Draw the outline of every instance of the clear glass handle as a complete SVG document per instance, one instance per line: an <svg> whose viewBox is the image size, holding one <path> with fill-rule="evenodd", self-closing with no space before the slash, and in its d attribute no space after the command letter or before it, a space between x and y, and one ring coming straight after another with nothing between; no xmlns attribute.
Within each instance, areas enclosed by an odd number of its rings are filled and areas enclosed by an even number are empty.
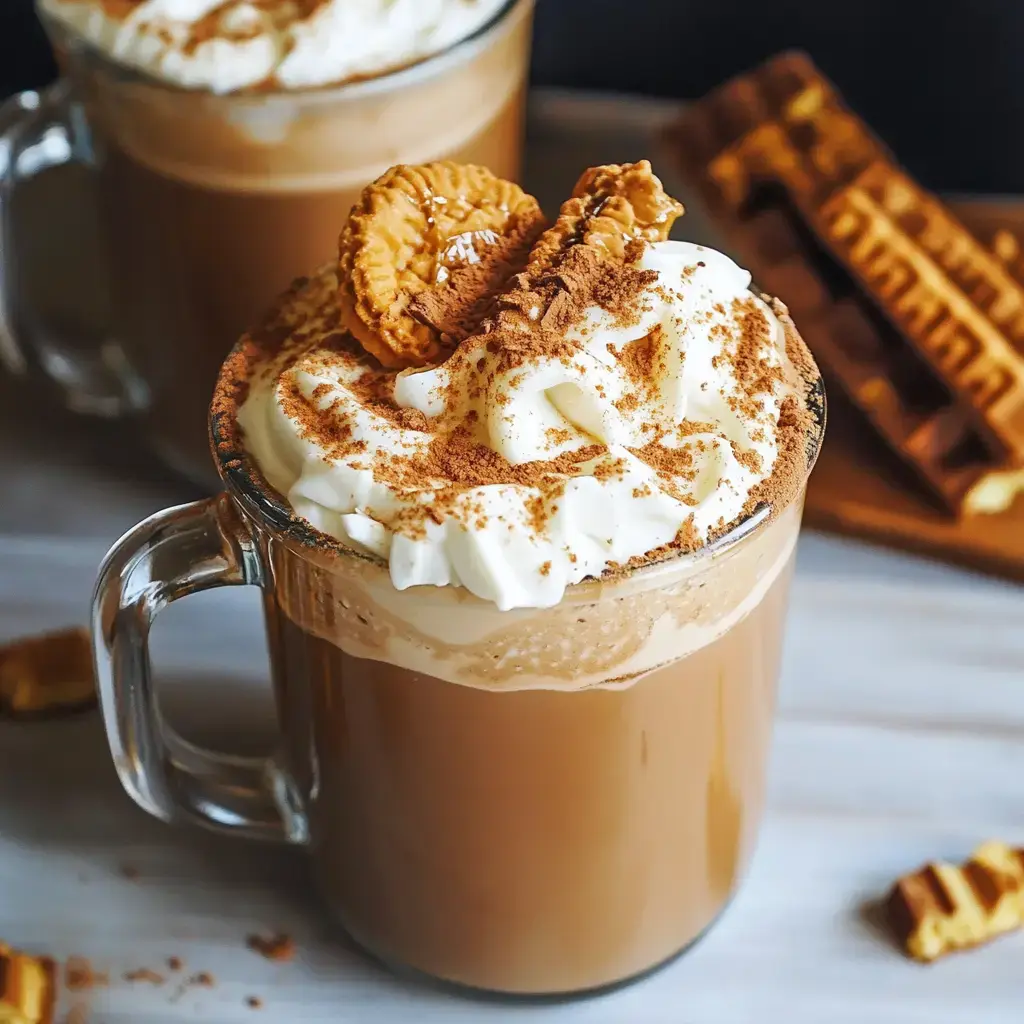
<svg viewBox="0 0 1024 1024"><path fill-rule="evenodd" d="M149 390L140 376L133 371L122 347L112 338L96 339L83 329L78 338L44 326L36 312L27 308L20 284L13 210L18 185L46 170L73 162L92 164L92 149L80 107L72 102L68 83L62 80L43 92L26 91L0 105L0 361L16 374L30 374L53 385L64 404L74 411L111 418L143 410L149 402ZM64 239L57 233L53 245L64 245Z"/></svg>
<svg viewBox="0 0 1024 1024"><path fill-rule="evenodd" d="M303 843L308 839L305 815L287 797L287 788L272 761L226 755L197 748L175 733L163 719L154 692L148 644L149 627L158 613L170 603L195 592L223 586L263 584L263 569L259 550L227 495L163 511L142 522L115 544L102 564L93 601L93 639L102 709L113 760L123 787L142 808L162 820L189 820L217 830L254 838Z"/></svg>

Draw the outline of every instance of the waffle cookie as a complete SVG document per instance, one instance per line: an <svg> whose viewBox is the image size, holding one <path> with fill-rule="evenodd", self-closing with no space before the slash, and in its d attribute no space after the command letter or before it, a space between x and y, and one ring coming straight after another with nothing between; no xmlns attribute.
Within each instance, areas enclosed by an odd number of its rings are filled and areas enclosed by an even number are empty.
<svg viewBox="0 0 1024 1024"><path fill-rule="evenodd" d="M55 971L53 961L48 958L34 957L14 950L0 941L0 1024L52 1024L55 999Z"/></svg>
<svg viewBox="0 0 1024 1024"><path fill-rule="evenodd" d="M1014 849L1004 843L992 841L981 845L965 864L957 866L943 863L929 864L897 881L886 898L887 917L894 936L910 957L923 962L931 962L948 953L982 944L1008 932L1024 927L1024 849Z"/></svg>
<svg viewBox="0 0 1024 1024"><path fill-rule="evenodd" d="M949 512L961 515L978 486L985 488L986 511L1008 504L996 490L1017 486L1008 470L1024 462L1024 275L1012 238L988 250L936 198L911 179L805 55L789 52L719 88L687 111L669 135L678 159L760 286L784 299L831 383L842 389L867 422Z"/></svg>
<svg viewBox="0 0 1024 1024"><path fill-rule="evenodd" d="M88 632L80 627L17 640L0 647L0 715L8 717L48 717L72 712L93 706L97 698L92 656Z"/></svg>

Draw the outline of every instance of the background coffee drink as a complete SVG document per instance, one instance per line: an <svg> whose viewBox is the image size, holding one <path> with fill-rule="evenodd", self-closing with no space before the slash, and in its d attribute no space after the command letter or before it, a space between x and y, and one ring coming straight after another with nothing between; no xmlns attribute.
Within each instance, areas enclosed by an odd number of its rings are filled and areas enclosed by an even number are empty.
<svg viewBox="0 0 1024 1024"><path fill-rule="evenodd" d="M110 413L129 411L142 417L144 429L167 462L196 479L213 480L207 455L206 412L218 367L232 343L289 281L334 255L338 230L363 185L393 163L448 158L487 164L513 179L519 173L532 1L440 5L453 24L436 26L427 48L465 30L440 52L398 70L393 65L424 56L393 21L391 42L362 54L352 81L333 86L319 54L293 53L286 83L272 76L245 82L246 90L220 94L218 60L192 67L186 89L174 79L188 76L168 55L154 67L143 46L129 47L123 26L96 35L84 14L97 0L50 0L40 6L69 82L44 116L29 111L30 126L18 130L21 145L61 121L80 142L76 150L96 167L113 308L110 339L87 377L64 370L72 406ZM235 63L252 78L263 71L282 73L272 62L263 70L246 51ZM30 363L50 365L25 336L22 342ZM379 26L364 26L364 36L380 40ZM88 146L82 133L82 109L89 126ZM407 3L405 17L423 18Z"/></svg>

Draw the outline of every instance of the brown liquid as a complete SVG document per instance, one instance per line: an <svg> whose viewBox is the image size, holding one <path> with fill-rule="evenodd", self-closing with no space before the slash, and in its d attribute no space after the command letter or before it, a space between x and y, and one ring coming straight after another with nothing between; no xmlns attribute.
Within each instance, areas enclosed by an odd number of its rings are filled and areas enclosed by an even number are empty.
<svg viewBox="0 0 1024 1024"><path fill-rule="evenodd" d="M792 557L756 607L717 640L621 689L486 691L342 653L338 647L303 630L267 596L268 635L288 770L308 814L315 868L330 907L355 939L382 959L465 985L499 992L539 994L586 990L622 981L662 962L696 939L722 910L749 862L763 807L766 767Z"/></svg>
<svg viewBox="0 0 1024 1024"><path fill-rule="evenodd" d="M328 96L214 97L117 80L103 69L84 64L73 69L97 143L100 189L113 290L114 332L153 396L145 426L162 455L190 475L214 481L206 434L207 408L219 368L230 347L292 280L337 257L337 238L353 203L366 184L393 163L448 159L489 165L497 174L514 179L519 175L531 5L523 2L509 14L480 52L433 75L364 99Z"/></svg>

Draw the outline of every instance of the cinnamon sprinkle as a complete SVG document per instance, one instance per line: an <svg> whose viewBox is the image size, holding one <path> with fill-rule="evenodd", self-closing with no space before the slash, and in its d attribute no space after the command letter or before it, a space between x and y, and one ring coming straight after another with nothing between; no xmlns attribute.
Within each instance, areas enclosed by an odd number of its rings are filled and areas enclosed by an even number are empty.
<svg viewBox="0 0 1024 1024"><path fill-rule="evenodd" d="M510 278L521 271L526 264L531 249L546 224L539 210L537 216L517 222L504 236L491 239L475 262L458 261L448 273L446 287L426 289L414 298L409 308L413 317L438 331L444 341L454 347L476 332L483 320L494 311L497 296L503 291Z"/></svg>
<svg viewBox="0 0 1024 1024"><path fill-rule="evenodd" d="M572 441L575 436L574 432L566 428L548 428L545 433L545 436L552 445L558 445L567 443Z"/></svg>
<svg viewBox="0 0 1024 1024"><path fill-rule="evenodd" d="M662 325L656 325L648 334L623 346L621 350L615 351L613 347L608 346L619 361L628 377L634 384L643 388L651 388L665 368L663 351L664 339Z"/></svg>

